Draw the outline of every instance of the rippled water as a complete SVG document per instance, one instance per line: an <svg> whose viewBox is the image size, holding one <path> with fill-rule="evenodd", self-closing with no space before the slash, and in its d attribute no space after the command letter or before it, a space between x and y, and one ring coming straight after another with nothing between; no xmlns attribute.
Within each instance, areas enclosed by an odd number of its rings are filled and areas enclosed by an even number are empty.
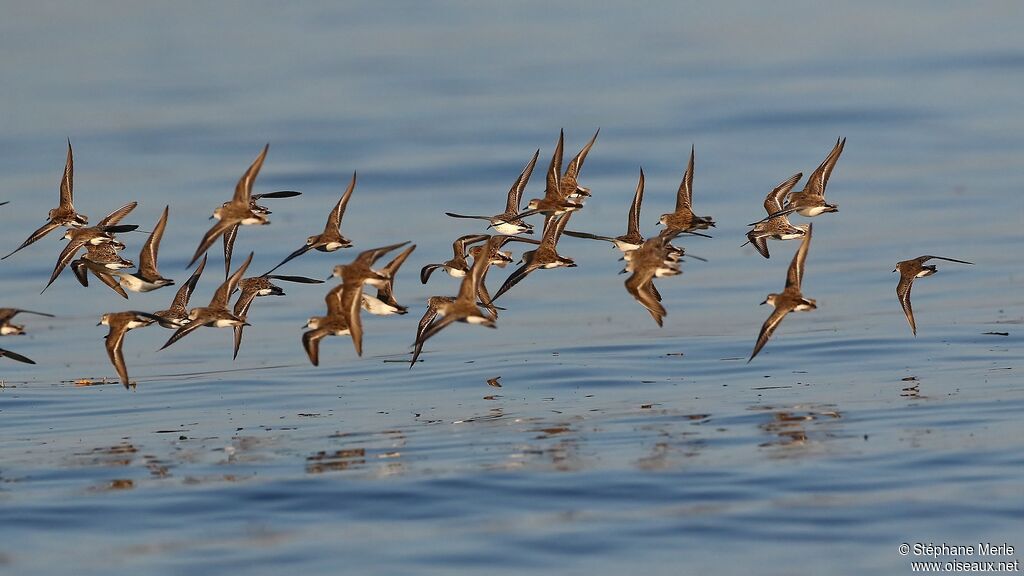
<svg viewBox="0 0 1024 576"><path fill-rule="evenodd" d="M272 144L255 192L298 188L303 197L273 201L272 226L242 229L235 255L256 251L252 271L261 273L317 231L354 169L360 176L343 227L359 249L409 239L418 245L395 286L409 316L365 319L364 358L357 358L347 337L324 340L319 369L308 365L299 341L301 323L323 309L323 286L285 285L288 297L256 300L239 358L232 363L229 330L203 330L157 354L169 333L156 327L129 333L124 352L138 390L74 382L115 380L96 321L104 311L163 308L174 293L167 289L122 300L103 286L82 289L68 273L39 295L61 245L53 234L0 264L5 305L51 312L58 318L21 317L31 335L4 338L0 345L34 358L36 367L0 360L0 570L21 574L337 572L341 565L359 573L554 572L567 574L676 573L905 573L912 558L897 554L900 542L1024 544L1021 538L1022 282L1024 44L1015 3L955 6L913 2L896 8L770 4L599 6L537 3L498 9L455 2L344 6L225 3L199 9L43 4L9 5L0 24L0 70L5 78L0 153L0 244L9 251L37 226L56 199L67 136L75 146L76 206L94 220L131 199L141 203L129 220L149 230L165 204L172 205L160 269L179 280L210 215L266 141ZM644 231L671 207L691 143L696 145L695 208L720 222L711 239L688 239L687 250L710 261L687 261L684 275L657 282L669 312L662 330L624 290L614 249L566 237L559 247L579 268L536 272L502 299L498 331L457 324L431 340L414 370L404 364L426 297L458 289L443 273L420 286L416 269L449 258L451 238L480 228L444 217L444 210L489 214L501 209L508 186L537 147L545 164L561 127L571 156L598 126L602 130L581 178L595 195L570 226L598 233L621 234L639 165L647 172ZM820 309L788 317L756 360L745 363L768 309L756 304L781 287L795 243L772 242L770 261L741 246L747 223L760 218L764 194L794 171L812 172L839 135L849 139L828 190L842 212L817 218L803 290ZM976 266L945 264L913 291L919 334L912 337L894 294L894 262L926 253L971 260ZM296 259L286 273L322 277L356 251ZM217 246L194 300L203 305L222 270ZM526 196L540 195L544 179L538 170ZM126 235L133 259L144 236Z"/></svg>

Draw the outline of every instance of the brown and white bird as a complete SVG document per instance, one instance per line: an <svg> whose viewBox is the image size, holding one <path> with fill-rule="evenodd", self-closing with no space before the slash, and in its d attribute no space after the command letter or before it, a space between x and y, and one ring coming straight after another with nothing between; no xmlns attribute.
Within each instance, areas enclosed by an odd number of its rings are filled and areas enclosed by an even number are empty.
<svg viewBox="0 0 1024 576"><path fill-rule="evenodd" d="M310 329L302 334L302 340L303 346L313 366L319 366L319 345L321 340L328 336L342 336L351 334L349 322L351 311L342 308L342 293L345 289L345 284L340 284L328 292L325 298L328 313L324 316L315 316L310 318L305 327ZM358 310L356 310L356 318L358 318Z"/></svg>
<svg viewBox="0 0 1024 576"><path fill-rule="evenodd" d="M496 236L488 238L488 248L480 253L480 257L475 259L469 274L463 278L458 295L450 300L443 298L432 298L428 303L428 311L421 320L414 346L414 352L410 364L410 368L415 364L425 342L449 325L457 321L466 323L483 325L494 329L496 325L492 317L480 309L477 304L478 287L485 272L490 265L490 259L486 256L492 252L492 246L501 242L501 237Z"/></svg>
<svg viewBox="0 0 1024 576"><path fill-rule="evenodd" d="M360 315L362 305L364 284L379 288L383 288L391 278L386 272L372 268L376 261L388 253L409 243L403 242L361 252L350 264L334 266L332 276L341 278L343 289L335 293L338 300L335 316L340 316L347 327L357 354L362 356L362 339L363 333ZM331 307L329 303L329 317Z"/></svg>
<svg viewBox="0 0 1024 576"><path fill-rule="evenodd" d="M24 325L15 324L10 321L18 314L31 314L51 318L55 316L52 314L16 308L0 308L0 335L25 335Z"/></svg>
<svg viewBox="0 0 1024 576"><path fill-rule="evenodd" d="M376 296L372 296L363 292L361 305L364 310L376 315L390 315L395 314L402 315L407 313L407 307L399 304L396 300L393 293L394 280L400 267L415 249L417 245L410 245L381 269L381 273L387 277L382 286L378 287Z"/></svg>
<svg viewBox="0 0 1024 576"><path fill-rule="evenodd" d="M458 278L464 277L470 268L467 258L468 253L467 248L468 246L487 239L489 235L481 234L471 234L457 238L453 243L452 247L453 255L452 259L439 264L428 264L422 267L420 273L421 283L426 284L434 271L439 268L443 268L451 277Z"/></svg>
<svg viewBox="0 0 1024 576"><path fill-rule="evenodd" d="M764 207L768 216L760 221L750 224L753 228L747 234L748 243L753 244L760 254L766 258L770 257L767 245L767 238L782 240L801 238L806 234L805 228L792 225L788 219L788 215L795 211L796 208L782 209L782 201L796 183L802 177L802 173L797 173L781 183L765 198Z"/></svg>
<svg viewBox="0 0 1024 576"><path fill-rule="evenodd" d="M943 257L928 255L924 255L913 259L898 262L893 272L900 272L900 277L896 290L897 295L913 333L916 337L916 325L910 299L910 294L914 279L935 274L938 268L934 265L924 265L928 260L936 259L972 265L972 262Z"/></svg>
<svg viewBox="0 0 1024 576"><path fill-rule="evenodd" d="M347 205L356 185L357 174L353 172L352 178L347 188L328 216L323 232L307 238L305 245L294 251L267 273L272 272L291 260L300 256L311 250L315 250L323 252L333 252L342 248L349 248L354 244L341 233L341 226Z"/></svg>
<svg viewBox="0 0 1024 576"><path fill-rule="evenodd" d="M257 158L239 180L232 199L215 209L212 217L218 221L204 235L188 266L192 266L210 247L217 239L231 230L237 225L265 225L270 223L264 210L254 211L252 205L252 189L256 178L263 164L269 148L268 143ZM227 242L224 247L225 269L225 277L230 269L230 263L233 246L233 237L231 242Z"/></svg>
<svg viewBox="0 0 1024 576"><path fill-rule="evenodd" d="M137 271L133 273L121 272L114 273L120 278L119 284L126 289L135 292L148 292L166 286L175 284L173 280L162 277L157 269L157 258L159 247L167 222L169 206L166 206L155 227L147 239L140 252Z"/></svg>
<svg viewBox="0 0 1024 576"><path fill-rule="evenodd" d="M515 216L517 220L533 214L542 213L548 216L557 215L576 210L582 207L583 203L571 200L570 196L577 197L580 192L575 186L571 191L562 191L562 184L563 176L561 172L564 146L564 131L560 131L560 135L554 151L547 171L545 193L543 198L531 199L527 205L527 210Z"/></svg>
<svg viewBox="0 0 1024 576"><path fill-rule="evenodd" d="M71 261L80 249L88 245L110 244L115 251L125 248L114 236L115 233L131 231L137 229L138 225L119 225L120 221L137 206L137 202L130 202L104 217L97 225L89 227L69 228L63 237L69 241L68 245L63 249L48 282L44 288L43 293L52 284L63 270Z"/></svg>
<svg viewBox="0 0 1024 576"><path fill-rule="evenodd" d="M557 243L572 213L564 213L548 218L540 243L536 249L524 252L522 256L522 265L512 272L492 298L492 302L497 299L535 270L563 267L575 267L576 263L572 259L559 255L556 249Z"/></svg>
<svg viewBox="0 0 1024 576"><path fill-rule="evenodd" d="M682 273L677 260L672 255L672 246L669 241L680 232L661 234L645 241L640 247L632 251L625 271L632 272L624 283L626 289L636 301L647 309L660 328L663 324L663 318L667 313L661 302L661 297L652 280L659 278L678 275Z"/></svg>
<svg viewBox="0 0 1024 576"><path fill-rule="evenodd" d="M160 320L157 316L149 313L136 311L123 311L125 312L105 313L97 325L105 325L109 327L109 332L105 337L107 353L119 376L121 382L126 389L135 385L130 382L123 354L123 345L125 334L132 329L149 325Z"/></svg>
<svg viewBox="0 0 1024 576"><path fill-rule="evenodd" d="M694 167L695 149L691 146L691 152L686 170L677 192L676 206L674 212L661 215L658 223L666 226L665 231L670 232L686 232L715 226L714 220L710 217L695 216L692 210L692 202Z"/></svg>
<svg viewBox="0 0 1024 576"><path fill-rule="evenodd" d="M588 233L567 230L563 233L568 236L611 242L617 249L624 253L638 248L644 243L645 239L640 231L639 220L641 207L643 199L645 176L641 167L638 183L627 217L627 230L625 234L614 237L601 236Z"/></svg>
<svg viewBox="0 0 1024 576"><path fill-rule="evenodd" d="M795 311L807 311L816 309L816 300L803 297L801 288L805 267L805 263L812 235L812 225L809 224L800 246L794 256L787 273L787 279L785 289L780 293L771 293L761 304L770 304L775 308L761 328L757 341L748 362L750 362L766 344L778 326L788 313Z"/></svg>
<svg viewBox="0 0 1024 576"><path fill-rule="evenodd" d="M520 211L520 205L523 193L531 176L538 158L540 150L538 149L512 186L508 192L505 212L492 216L483 216L465 215L449 212L444 213L453 218L488 220L489 224L488 228L494 228L499 234L512 235L522 233L533 234L533 226L517 216Z"/></svg>
<svg viewBox="0 0 1024 576"><path fill-rule="evenodd" d="M48 214L48 222L35 231L16 249L1 259L5 259L24 248L40 239L56 228L63 226L73 228L85 227L88 223L88 217L77 212L73 205L73 155L70 140L68 140L68 146L66 164L60 186L59 204L57 208L51 209Z"/></svg>
<svg viewBox="0 0 1024 576"><path fill-rule="evenodd" d="M247 315L253 301L257 297L274 295L279 296L285 295L284 290L270 281L279 280L298 283L313 284L322 284L323 280L315 279L301 276L273 275L267 273L258 277L243 278L238 284L239 296L232 310L235 316L247 322ZM238 324L233 326L234 334L234 346L233 359L237 357L243 334L245 324Z"/></svg>
<svg viewBox="0 0 1024 576"><path fill-rule="evenodd" d="M810 176L803 190L790 192L784 207L795 209L801 216L812 217L823 213L838 212L838 207L834 204L830 204L825 201L825 190L830 176L844 148L846 138L837 139L836 144L828 156Z"/></svg>
<svg viewBox="0 0 1024 576"><path fill-rule="evenodd" d="M240 318L228 310L229 297L235 289L252 259L254 253L250 253L246 261L228 278L220 285L214 294L208 306L194 308L189 311L189 323L178 328L175 332L160 349L166 348L190 333L204 326L208 326L220 328L237 326L245 323L244 318Z"/></svg>
<svg viewBox="0 0 1024 576"><path fill-rule="evenodd" d="M172 329L177 329L190 323L188 306L191 295L194 291L207 262L207 257L205 254L199 264L185 283L181 285L175 295L169 308L153 313L160 318L159 322L162 327Z"/></svg>

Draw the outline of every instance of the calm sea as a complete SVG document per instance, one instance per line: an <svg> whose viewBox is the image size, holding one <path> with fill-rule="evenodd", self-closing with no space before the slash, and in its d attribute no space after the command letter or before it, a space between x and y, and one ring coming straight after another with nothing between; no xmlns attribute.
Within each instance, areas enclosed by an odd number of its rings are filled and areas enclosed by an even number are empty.
<svg viewBox="0 0 1024 576"><path fill-rule="evenodd" d="M39 2L8 4L0 21L0 202L0 250L16 247L56 204L67 137L75 147L75 201L92 222L131 199L141 203L127 221L150 231L165 204L172 208L160 256L161 271L180 282L213 208L229 198L237 179L267 141L271 148L254 192L296 189L301 197L269 201L272 225L240 230L235 262L256 251L251 271L261 274L319 230L354 169L360 177L342 226L355 249L305 255L279 272L323 278L362 249L410 239L418 246L395 282L406 317L364 317L364 356L357 358L349 337L324 339L319 368L309 365L299 340L306 318L323 313L326 286L281 284L288 295L256 300L238 359L231 361L231 331L204 329L158 353L169 332L154 326L129 333L124 351L136 391L122 389L104 350L102 312L165 309L174 287L123 299L101 285L82 289L68 271L40 296L62 244L55 232L0 264L1 305L50 312L57 318L20 316L30 335L2 338L0 346L32 357L35 367L0 359L0 572L15 574L496 574L903 574L922 556L900 556L899 544L1023 544L1023 338L1024 14L1017 3L633 3L532 2L500 7L469 2L168 4ZM427 296L456 293L458 282L439 272L421 286L417 269L450 258L453 237L483 230L477 221L447 219L443 211L493 215L534 149L542 156L525 198L542 195L544 169L562 127L569 158L601 127L581 178L594 196L569 226L598 234L621 235L640 166L648 176L642 226L651 235L659 214L670 211L691 145L696 145L695 211L718 220L711 238L688 238L684 275L657 281L668 312L663 329L624 290L618 253L608 245L564 237L558 248L579 267L536 272L502 298L497 331L457 323L432 339L414 369L405 364ZM819 310L789 315L755 361L745 363L769 308L757 304L782 288L796 242L772 242L770 261L741 245L770 188L797 171L812 172L839 136L849 139L827 190L841 212L817 217L803 288ZM975 266L939 262L940 274L915 283L916 339L896 300L894 263L925 253L967 260ZM204 305L224 272L217 243L193 304ZM145 234L122 235L134 260ZM494 291L511 268L488 275Z"/></svg>

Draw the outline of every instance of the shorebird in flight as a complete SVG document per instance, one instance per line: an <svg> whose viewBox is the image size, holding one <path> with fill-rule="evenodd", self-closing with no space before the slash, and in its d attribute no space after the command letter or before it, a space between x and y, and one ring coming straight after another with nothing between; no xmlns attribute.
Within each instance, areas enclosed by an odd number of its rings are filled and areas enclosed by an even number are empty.
<svg viewBox="0 0 1024 576"><path fill-rule="evenodd" d="M509 190L507 197L506 208L504 212L493 216L484 216L464 215L445 211L445 215L456 218L488 220L489 224L488 228L494 228L499 234L512 235L522 233L533 234L533 226L516 216L520 213L520 205L523 194L538 159L540 150L538 149Z"/></svg>
<svg viewBox="0 0 1024 576"><path fill-rule="evenodd" d="M762 326L756 343L748 363L755 357L768 341L778 326L788 313L795 311L807 311L816 309L816 299L805 298L801 291L802 279L804 275L805 263L812 235L812 225L809 224L800 246L795 254L787 272L787 279L785 289L780 293L771 293L761 304L770 304L775 308Z"/></svg>
<svg viewBox="0 0 1024 576"><path fill-rule="evenodd" d="M268 143L257 158L239 180L236 186L233 198L214 210L212 217L218 221L204 235L191 260L188 265L190 267L206 252L219 237L226 234L238 225L265 225L270 223L266 216L266 210L253 210L252 203L252 188L256 178L263 164L269 148ZM230 242L225 242L224 249L226 278L229 270L233 243L233 235Z"/></svg>
<svg viewBox="0 0 1024 576"><path fill-rule="evenodd" d="M323 252L332 252L344 248L352 247L353 243L341 233L341 225L347 205L356 185L357 173L353 172L352 178L346 190L329 214L324 230L319 234L308 237L305 245L291 253L281 262L268 272L269 274L291 260L300 256L311 250L315 250Z"/></svg>
<svg viewBox="0 0 1024 576"><path fill-rule="evenodd" d="M59 207L50 210L48 214L48 222L34 232L16 249L1 259L5 259L38 240L56 228L63 226L73 228L80 228L88 225L88 217L77 212L73 205L73 155L70 140L68 140L68 146L66 164L60 186Z"/></svg>
<svg viewBox="0 0 1024 576"><path fill-rule="evenodd" d="M771 192L767 196L763 204L768 216L760 221L750 224L753 228L747 234L748 243L753 244L760 254L766 258L770 257L767 245L767 238L782 240L801 238L806 234L805 228L792 225L788 219L788 215L795 211L796 208L782 209L782 201L795 184L802 177L802 173L797 173L781 183Z"/></svg>
<svg viewBox="0 0 1024 576"><path fill-rule="evenodd" d="M900 272L900 277L896 290L897 295L913 333L916 337L916 325L910 299L910 294L914 279L935 274L938 268L934 265L924 265L928 260L935 259L973 265L972 262L943 257L928 255L924 255L913 259L898 262L893 272Z"/></svg>
<svg viewBox="0 0 1024 576"><path fill-rule="evenodd" d="M661 215L658 223L666 226L665 232L686 232L714 227L715 223L711 217L695 216L692 210L692 201L695 151L691 146L691 152L686 170L677 192L676 206L674 212Z"/></svg>
<svg viewBox="0 0 1024 576"><path fill-rule="evenodd" d="M810 176L803 190L790 192L784 208L794 208L801 216L812 217L823 213L838 212L838 207L825 201L825 190L830 176L843 150L846 139L838 139L836 144L830 153L826 158Z"/></svg>

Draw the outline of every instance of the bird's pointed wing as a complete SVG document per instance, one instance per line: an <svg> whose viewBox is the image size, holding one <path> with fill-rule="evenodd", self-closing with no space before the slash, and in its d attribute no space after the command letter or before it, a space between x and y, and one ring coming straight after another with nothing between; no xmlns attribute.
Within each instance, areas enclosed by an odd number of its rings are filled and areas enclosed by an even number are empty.
<svg viewBox="0 0 1024 576"><path fill-rule="evenodd" d="M767 237L763 236L758 236L748 235L748 239L750 243L754 245L757 250L762 256L766 258L770 258L770 257L767 245Z"/></svg>
<svg viewBox="0 0 1024 576"><path fill-rule="evenodd" d="M266 193L251 195L251 199L254 201L264 198L277 199L281 199L295 197L301 195L302 193L298 191L289 191L278 191Z"/></svg>
<svg viewBox="0 0 1024 576"><path fill-rule="evenodd" d="M909 324L913 333L916 337L916 324L914 319L910 296L914 277L906 275L901 273L899 281L896 290L897 295Z"/></svg>
<svg viewBox="0 0 1024 576"><path fill-rule="evenodd" d="M783 211L782 203L786 196L789 192L802 177L802 173L796 173L778 185L772 192L768 194L765 200L764 205L766 212L770 215Z"/></svg>
<svg viewBox="0 0 1024 576"><path fill-rule="evenodd" d="M22 355L8 350L0 349L0 357L6 356L12 359L23 363L32 364L36 364L34 361Z"/></svg>
<svg viewBox="0 0 1024 576"><path fill-rule="evenodd" d="M325 282L324 280L301 276L293 275L280 275L264 274L263 276L267 278L276 279L289 282L308 284L321 284Z"/></svg>
<svg viewBox="0 0 1024 576"><path fill-rule="evenodd" d="M362 338L363 334L360 315L363 289L361 283L356 286L345 286L341 293L341 304L346 318L350 333L357 355L361 357L362 353Z"/></svg>
<svg viewBox="0 0 1024 576"><path fill-rule="evenodd" d="M527 259L527 261L508 276L503 284L491 299L492 304L502 295L521 281L532 272L537 269L532 263L532 253Z"/></svg>
<svg viewBox="0 0 1024 576"><path fill-rule="evenodd" d="M566 169L565 176L573 180L577 180L580 172L588 154L595 142L601 129L599 127L593 136L569 164ZM570 195L573 191L562 191Z"/></svg>
<svg viewBox="0 0 1024 576"><path fill-rule="evenodd" d="M184 310L187 306L191 296L205 267L207 261L207 257L205 254L198 267L193 272L186 282L180 287L176 293L171 305L171 309L177 309Z"/></svg>
<svg viewBox="0 0 1024 576"><path fill-rule="evenodd" d="M74 210L73 205L73 154L70 139L68 139L68 145L66 163L60 186L60 194L59 207L64 210Z"/></svg>
<svg viewBox="0 0 1024 576"><path fill-rule="evenodd" d="M325 234L335 233L340 232L341 223L348 203L356 184L357 176L356 172L353 172L352 178L347 188L330 214L327 221L324 231Z"/></svg>
<svg viewBox="0 0 1024 576"><path fill-rule="evenodd" d="M233 246L241 224L236 223L225 231L222 237L225 269L225 278L227 278L230 273L230 269L233 250Z"/></svg>
<svg viewBox="0 0 1024 576"><path fill-rule="evenodd" d="M923 256L916 259L922 264L928 260L933 259L937 259L959 263L972 265L975 263L962 260L954 259L945 257L928 255L929 256Z"/></svg>
<svg viewBox="0 0 1024 576"><path fill-rule="evenodd" d="M766 320L762 326L756 343L748 362L754 358L765 345L786 315L790 312L790 308L786 307L776 307Z"/></svg>
<svg viewBox="0 0 1024 576"><path fill-rule="evenodd" d="M427 310L421 319L419 323L414 344L414 348L410 364L410 368L416 363L420 354L421 354L424 340L423 337L428 327L437 316L437 310L429 305Z"/></svg>
<svg viewBox="0 0 1024 576"><path fill-rule="evenodd" d="M269 148L269 142L264 148L257 158L239 180L236 187L232 202L239 205L248 207L251 199L251 191L255 180L263 164Z"/></svg>
<svg viewBox="0 0 1024 576"><path fill-rule="evenodd" d="M244 319L253 301L257 295L257 290L245 289L241 291L233 309L233 313L236 317Z"/></svg>
<svg viewBox="0 0 1024 576"><path fill-rule="evenodd" d="M165 349L184 337L205 325L197 321L193 321L177 329L167 341L160 349L161 350Z"/></svg>
<svg viewBox="0 0 1024 576"><path fill-rule="evenodd" d="M615 242L615 238L604 236L597 235L589 233L576 231L565 230L563 233L566 235L573 237L587 239L599 240L611 242Z"/></svg>
<svg viewBox="0 0 1024 576"><path fill-rule="evenodd" d="M415 249L417 245L411 245L400 253L383 268L382 268L381 272L393 279L394 276L408 257Z"/></svg>
<svg viewBox="0 0 1024 576"><path fill-rule="evenodd" d="M109 357L119 376L121 382L125 387L129 387L129 379L122 348L124 338L128 327L120 322L110 326L110 330L106 338L106 348Z"/></svg>
<svg viewBox="0 0 1024 576"><path fill-rule="evenodd" d="M243 333L244 325L234 325L233 328L233 360L237 358L238 352L241 344Z"/></svg>
<svg viewBox="0 0 1024 576"><path fill-rule="evenodd" d="M319 344L322 339L330 333L325 329L315 329L303 333L302 340L303 346L311 362L314 366L318 366L319 360L318 356L319 348Z"/></svg>
<svg viewBox="0 0 1024 576"><path fill-rule="evenodd" d="M563 198L560 189L561 169L564 144L564 130L562 130L551 159L546 177L546 181L545 198L554 201L559 201Z"/></svg>
<svg viewBox="0 0 1024 576"><path fill-rule="evenodd" d="M818 198L823 198L828 181L836 163L843 150L846 139L838 139L836 144L830 153L826 158L810 176L805 189L805 193Z"/></svg>
<svg viewBox="0 0 1024 576"><path fill-rule="evenodd" d="M402 242L377 248L370 249L362 252L356 257L355 261L364 263L368 266L372 266L376 261L391 251L401 247L409 243L409 241Z"/></svg>
<svg viewBox="0 0 1024 576"><path fill-rule="evenodd" d="M692 145L687 168L685 172L677 193L677 199L675 211L678 212L683 208L692 209L692 192L695 151Z"/></svg>
<svg viewBox="0 0 1024 576"><path fill-rule="evenodd" d="M446 315L436 320L426 327L422 335L420 346L443 329L458 320L454 315Z"/></svg>
<svg viewBox="0 0 1024 576"><path fill-rule="evenodd" d="M338 284L325 295L325 302L328 316L342 316L344 308L343 307L341 297L344 286L343 284Z"/></svg>
<svg viewBox="0 0 1024 576"><path fill-rule="evenodd" d="M538 149L525 167L508 192L506 207L506 214L515 214L519 212L523 192L526 187L534 169L539 156L540 149Z"/></svg>
<svg viewBox="0 0 1024 576"><path fill-rule="evenodd" d="M71 239L62 251L49 280L43 290L44 291L54 282L60 273L74 257L78 251L85 245L86 241L83 239Z"/></svg>
<svg viewBox="0 0 1024 576"><path fill-rule="evenodd" d="M626 289L634 298L639 303L646 308L658 325L662 327L663 321L663 316L667 314L664 306L660 303L659 299L650 288L654 285L650 284L651 274L646 272L642 273L638 271L633 273L625 282Z"/></svg>
<svg viewBox="0 0 1024 576"><path fill-rule="evenodd" d="M188 265L189 267L197 261L200 256L204 255L217 238L226 232L238 223L224 220L218 220L204 235L191 260Z"/></svg>
<svg viewBox="0 0 1024 576"><path fill-rule="evenodd" d="M808 224L807 231L802 239L801 244L794 256L787 273L786 290L794 288L799 292L802 285L802 279L804 275L805 263L812 235L813 224Z"/></svg>
<svg viewBox="0 0 1024 576"><path fill-rule="evenodd" d="M169 210L169 206L165 206L164 210L154 229L147 239L140 252L138 271L149 278L158 278L160 277L157 267L157 258L160 243L166 227Z"/></svg>
<svg viewBox="0 0 1024 576"><path fill-rule="evenodd" d="M645 178L644 173L642 168L640 168L640 173L633 200L628 213L627 224L627 235L632 236L639 235L640 226L639 222L644 190Z"/></svg>
<svg viewBox="0 0 1024 576"><path fill-rule="evenodd" d="M113 275L105 273L100 268L90 266L86 264L86 267L91 270L96 277L102 282L123 297L123 298L128 299L128 295L124 289L120 284L118 278ZM83 269L82 276L86 275Z"/></svg>
<svg viewBox="0 0 1024 576"><path fill-rule="evenodd" d="M249 256L243 264L228 278L218 288L210 302L209 307L217 309L227 309L230 296L234 291L237 285L254 256L252 251Z"/></svg>
<svg viewBox="0 0 1024 576"><path fill-rule="evenodd" d="M116 225L126 216L137 207L138 202L134 201L124 205L110 213L98 222L97 227L103 229L107 227Z"/></svg>
<svg viewBox="0 0 1024 576"><path fill-rule="evenodd" d="M35 231L17 248L2 258L5 259L31 244L39 240L53 230L59 227L59 224L52 221L49 221Z"/></svg>
<svg viewBox="0 0 1024 576"><path fill-rule="evenodd" d="M304 254L312 249L312 245L307 244L301 247L290 254L283 260L273 268L266 273L268 275L288 262L293 259Z"/></svg>

